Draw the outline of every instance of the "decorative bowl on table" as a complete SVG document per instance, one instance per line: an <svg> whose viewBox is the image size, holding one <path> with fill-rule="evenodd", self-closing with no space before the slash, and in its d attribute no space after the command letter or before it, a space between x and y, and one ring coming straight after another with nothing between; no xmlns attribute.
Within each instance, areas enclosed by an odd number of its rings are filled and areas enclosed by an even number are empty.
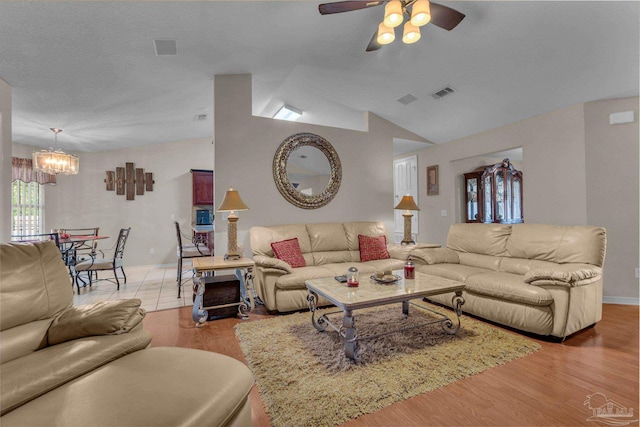
<svg viewBox="0 0 640 427"><path fill-rule="evenodd" d="M391 274L392 275L384 275L380 277L375 276L377 275L372 275L370 278L376 282L382 284L393 284L398 282L401 278L399 275L395 275Z"/></svg>

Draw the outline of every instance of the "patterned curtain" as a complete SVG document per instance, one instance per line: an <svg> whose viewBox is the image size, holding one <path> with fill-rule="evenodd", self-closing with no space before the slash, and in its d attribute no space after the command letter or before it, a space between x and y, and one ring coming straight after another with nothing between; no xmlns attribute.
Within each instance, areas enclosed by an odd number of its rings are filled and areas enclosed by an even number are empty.
<svg viewBox="0 0 640 427"><path fill-rule="evenodd" d="M38 182L40 184L56 184L56 175L33 170L32 159L19 158L13 157L12 160L12 181L20 180L26 183L34 181Z"/></svg>

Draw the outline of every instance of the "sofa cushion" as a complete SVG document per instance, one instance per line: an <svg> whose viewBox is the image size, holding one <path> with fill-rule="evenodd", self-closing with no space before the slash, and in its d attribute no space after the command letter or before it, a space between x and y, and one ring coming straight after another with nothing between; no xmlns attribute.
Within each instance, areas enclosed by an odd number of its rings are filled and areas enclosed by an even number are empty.
<svg viewBox="0 0 640 427"><path fill-rule="evenodd" d="M295 268L292 273L283 275L277 278L275 285L280 289L306 289L305 281L310 279L330 277L336 276L333 272L323 266L307 266L305 267ZM346 274L346 267L344 271Z"/></svg>
<svg viewBox="0 0 640 427"><path fill-rule="evenodd" d="M343 275L347 274L348 269L352 267L357 268L360 275L373 274L376 270L374 266L367 263L352 262L348 263L340 263L328 264L321 266L324 268L332 272L331 276L339 275Z"/></svg>
<svg viewBox="0 0 640 427"><path fill-rule="evenodd" d="M511 301L519 303L537 306L546 306L553 303L553 297L548 291L542 288L529 285L523 282L523 276L514 274L501 272L488 272L469 277L465 283L465 292L492 297L497 299Z"/></svg>
<svg viewBox="0 0 640 427"><path fill-rule="evenodd" d="M270 243L294 238L298 238L299 245L303 254L309 254L311 251L311 245L305 224L292 224L290 225L279 225L267 227L252 227L250 230L250 244L254 255L262 255L272 257L274 256ZM311 259L305 258L308 264Z"/></svg>
<svg viewBox="0 0 640 427"><path fill-rule="evenodd" d="M4 426L174 426L245 426L251 423L250 407L246 418L237 419L238 413L246 408L247 398L254 383L252 374L244 364L228 356L207 351L174 347L158 347L137 352L123 357L45 395L33 402L8 414L2 420ZM193 385L199 382L216 385L204 396L200 388Z"/></svg>
<svg viewBox="0 0 640 427"><path fill-rule="evenodd" d="M359 251L359 244L358 235L377 236L386 235L386 230L383 222L348 222L343 224L344 230L348 244L348 249L351 251Z"/></svg>
<svg viewBox="0 0 640 427"><path fill-rule="evenodd" d="M359 244L360 260L361 262L365 262L375 260L386 259L391 258L387 250L387 243L385 235L379 236L370 236L358 235Z"/></svg>
<svg viewBox="0 0 640 427"><path fill-rule="evenodd" d="M556 268L559 264L547 261L525 259L521 258L503 257L500 264L500 270L509 273L518 274L523 275L533 269L542 268Z"/></svg>
<svg viewBox="0 0 640 427"><path fill-rule="evenodd" d="M343 262L347 262L358 261L353 259L351 251L331 251L313 252L312 254L314 262L314 265L319 266L326 264Z"/></svg>
<svg viewBox="0 0 640 427"><path fill-rule="evenodd" d="M458 254L460 264L474 267L483 268L489 270L498 271L501 261L502 257L471 253L462 252Z"/></svg>
<svg viewBox="0 0 640 427"><path fill-rule="evenodd" d="M460 252L467 252L479 254L498 256L503 256L506 251L507 240L511 231L511 225L503 224L455 224L450 227L447 239L447 247Z"/></svg>
<svg viewBox="0 0 640 427"><path fill-rule="evenodd" d="M103 301L90 304L71 307L54 320L48 332L48 345L54 345L64 342L84 337L106 335L118 335L128 332L142 322L145 315L145 310L140 308L141 299L123 299L125 300Z"/></svg>
<svg viewBox="0 0 640 427"><path fill-rule="evenodd" d="M17 358L21 357L45 347L47 344L47 332L54 318L38 321L31 322L8 329L4 330L0 333L0 359L1 363L5 363Z"/></svg>
<svg viewBox="0 0 640 427"><path fill-rule="evenodd" d="M604 261L606 242L606 233L604 228L587 226L561 226L537 224L515 224L512 228L512 232L507 243L508 256L512 257L541 260L559 263L581 263L595 265L601 267Z"/></svg>
<svg viewBox="0 0 640 427"><path fill-rule="evenodd" d="M297 238L290 239L271 243L272 250L277 258L287 263L293 268L302 267L306 266L306 262L304 258Z"/></svg>
<svg viewBox="0 0 640 427"><path fill-rule="evenodd" d="M333 251L344 251L348 250L347 240L343 226L341 223L320 223L318 224L307 224L306 227L310 240L312 252Z"/></svg>
<svg viewBox="0 0 640 427"><path fill-rule="evenodd" d="M431 265L417 265L416 270L422 273L428 274L456 281L464 282L471 276L487 272L487 270L485 269L457 264L435 264Z"/></svg>
<svg viewBox="0 0 640 427"><path fill-rule="evenodd" d="M404 261L392 258L388 258L390 259L385 259L369 261L362 264L366 266L374 268L374 271L398 270L402 270L404 266Z"/></svg>
<svg viewBox="0 0 640 427"><path fill-rule="evenodd" d="M83 338L48 347L0 365L0 397L1 413L4 414L57 387L127 354L146 348L151 343L151 334L140 325L127 334Z"/></svg>
<svg viewBox="0 0 640 427"><path fill-rule="evenodd" d="M73 292L70 275L62 260L60 251L53 241L38 243L27 243L5 244L0 245L0 281L2 288L0 303L0 329L4 330L30 322L54 317L72 305L73 299Z"/></svg>
<svg viewBox="0 0 640 427"><path fill-rule="evenodd" d="M447 248L429 248L425 249L417 249L411 252L411 259L420 260L429 265L445 263L456 264L460 263L460 259L457 252Z"/></svg>
<svg viewBox="0 0 640 427"><path fill-rule="evenodd" d="M549 281L558 282L569 284L591 283L593 278L600 278L602 274L602 268L586 264L564 264L549 268L538 268L530 271L524 275L524 283L535 283L539 281L545 281L545 283Z"/></svg>

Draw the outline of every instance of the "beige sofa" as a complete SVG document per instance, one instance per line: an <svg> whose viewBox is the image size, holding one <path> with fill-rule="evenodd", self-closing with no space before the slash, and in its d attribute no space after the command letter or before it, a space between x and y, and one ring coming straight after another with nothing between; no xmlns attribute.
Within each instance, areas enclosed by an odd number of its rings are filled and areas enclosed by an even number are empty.
<svg viewBox="0 0 640 427"><path fill-rule="evenodd" d="M604 228L587 226L562 226L527 224L506 225L502 224L454 224L449 230L446 248L434 249L418 249L412 252L411 258L417 263L417 271L466 283L463 311L470 313L494 322L536 334L562 338L598 322L602 315L602 271L606 246L606 233ZM451 306L451 295L442 295L430 299Z"/></svg>
<svg viewBox="0 0 640 427"><path fill-rule="evenodd" d="M0 423L3 427L16 426L77 426L208 425L251 425L250 403L247 396L253 384L253 377L244 364L229 357L199 350L176 348L147 348L151 341L151 334L143 328L144 311L137 299L103 302L82 306L73 306L73 293L71 280L57 247L52 241L34 244L0 244ZM203 387L209 390L202 394Z"/></svg>
<svg viewBox="0 0 640 427"><path fill-rule="evenodd" d="M288 312L308 308L305 280L346 274L348 267L357 267L360 274L369 275L376 271L402 269L407 258L410 253L411 247L392 244L386 246L391 258L360 262L359 242L358 235L369 236L387 236L384 224L380 222L349 222L339 223L300 224L261 227L251 227L250 232L250 243L255 263L254 286L258 294L269 311ZM306 263L305 267L292 268L289 264L276 258L270 243L297 238ZM325 305L331 304L321 297L318 304Z"/></svg>

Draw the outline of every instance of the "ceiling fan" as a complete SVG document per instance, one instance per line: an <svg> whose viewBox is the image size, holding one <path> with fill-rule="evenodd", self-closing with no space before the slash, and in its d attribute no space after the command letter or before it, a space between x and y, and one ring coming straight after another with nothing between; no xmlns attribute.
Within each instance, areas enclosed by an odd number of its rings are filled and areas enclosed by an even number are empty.
<svg viewBox="0 0 640 427"><path fill-rule="evenodd" d="M409 17L405 23L402 41L408 44L416 42L420 39L420 26L430 23L449 31L456 27L463 19L465 15L451 8L425 0L385 0L381 1L340 1L332 3L320 4L319 9L320 14L324 15L345 12L379 6L386 2L384 20L379 26L366 49L367 52L380 49L384 45L390 43L396 38L394 28L402 24L405 14Z"/></svg>

